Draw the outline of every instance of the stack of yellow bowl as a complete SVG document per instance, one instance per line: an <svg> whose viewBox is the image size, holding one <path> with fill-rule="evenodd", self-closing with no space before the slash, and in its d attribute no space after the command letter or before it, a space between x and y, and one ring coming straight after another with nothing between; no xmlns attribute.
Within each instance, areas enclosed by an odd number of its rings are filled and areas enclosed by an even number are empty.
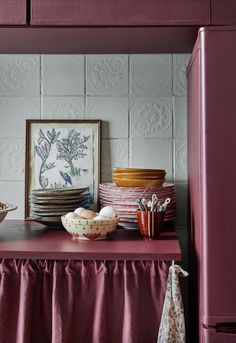
<svg viewBox="0 0 236 343"><path fill-rule="evenodd" d="M114 168L112 169L113 173L113 182L119 187L158 187L162 186L165 180L166 172L165 170L161 169L150 169L130 168Z"/></svg>

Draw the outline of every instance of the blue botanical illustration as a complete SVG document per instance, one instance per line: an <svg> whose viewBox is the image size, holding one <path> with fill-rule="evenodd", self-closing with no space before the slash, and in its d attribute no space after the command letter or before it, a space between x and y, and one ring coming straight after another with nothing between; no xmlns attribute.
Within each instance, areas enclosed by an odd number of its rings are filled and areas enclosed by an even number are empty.
<svg viewBox="0 0 236 343"><path fill-rule="evenodd" d="M73 161L80 159L82 159L87 156L87 151L88 147L86 143L90 139L91 135L80 135L82 133L73 129L69 131L67 138L62 138L56 142L58 154L57 154L56 158L60 160L64 160L68 165L69 169L68 174L61 170L60 174L66 183L71 183L70 175L72 177L76 175L80 175L80 168L75 168Z"/></svg>
<svg viewBox="0 0 236 343"><path fill-rule="evenodd" d="M70 128L63 128L61 129L53 128L51 129L41 129L37 130L34 145L34 152L36 159L37 172L36 174L36 183L37 187L46 188L60 188L80 185L85 186L90 185L93 171L93 160L91 152L91 139L92 135L91 130L77 130ZM81 158L84 162L80 162Z"/></svg>
<svg viewBox="0 0 236 343"><path fill-rule="evenodd" d="M34 149L35 153L39 156L42 161L39 172L39 183L42 189L43 188L47 188L48 186L48 178L43 174L47 171L51 169L55 168L55 162L51 162L47 163L47 161L49 157L51 151L52 145L56 143L60 134L60 131L56 133L56 130L53 128L51 132L48 129L45 136L44 132L40 129L39 132L38 145L34 145Z"/></svg>
<svg viewBox="0 0 236 343"><path fill-rule="evenodd" d="M65 182L65 187L67 184L68 182L72 187L72 181L70 176L66 173L60 170L60 174Z"/></svg>

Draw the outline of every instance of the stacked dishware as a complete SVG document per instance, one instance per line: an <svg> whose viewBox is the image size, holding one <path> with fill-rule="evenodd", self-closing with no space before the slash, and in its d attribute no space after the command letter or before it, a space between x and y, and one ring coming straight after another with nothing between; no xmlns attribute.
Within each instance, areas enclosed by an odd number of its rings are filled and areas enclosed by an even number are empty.
<svg viewBox="0 0 236 343"><path fill-rule="evenodd" d="M40 189L32 190L29 196L30 204L30 218L36 221L44 224L48 226L52 226L61 225L61 216L69 212L73 212L76 208L81 207L86 209L91 207L91 195L88 187L84 188L62 188L44 189Z"/></svg>
<svg viewBox="0 0 236 343"><path fill-rule="evenodd" d="M119 225L128 228L137 228L137 222L136 211L138 207L138 199L143 199L144 197L147 202L152 199L153 194L156 194L158 201L163 202L168 198L170 198L170 202L167 207L165 213L165 221L172 221L175 219L176 209L176 192L175 185L171 183L165 183L161 186L157 187L149 187L145 186L141 187L120 187L113 183L101 183L99 186L99 196L101 207L108 206L113 206L116 212L120 219Z"/></svg>
<svg viewBox="0 0 236 343"><path fill-rule="evenodd" d="M162 186L165 180L166 172L165 170L161 169L151 169L129 168L113 168L112 171L113 175L112 173L113 180L116 185L120 187L158 187Z"/></svg>

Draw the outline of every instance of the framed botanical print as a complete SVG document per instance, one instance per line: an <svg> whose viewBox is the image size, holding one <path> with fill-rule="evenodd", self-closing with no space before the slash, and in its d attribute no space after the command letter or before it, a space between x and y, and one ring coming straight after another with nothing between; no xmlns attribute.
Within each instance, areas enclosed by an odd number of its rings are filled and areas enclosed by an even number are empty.
<svg viewBox="0 0 236 343"><path fill-rule="evenodd" d="M30 219L29 195L32 190L39 189L48 189L68 187L78 188L89 187L91 195L91 203L93 209L97 209L98 193L98 188L100 180L100 140L101 120L26 120L26 154L25 177L25 217Z"/></svg>

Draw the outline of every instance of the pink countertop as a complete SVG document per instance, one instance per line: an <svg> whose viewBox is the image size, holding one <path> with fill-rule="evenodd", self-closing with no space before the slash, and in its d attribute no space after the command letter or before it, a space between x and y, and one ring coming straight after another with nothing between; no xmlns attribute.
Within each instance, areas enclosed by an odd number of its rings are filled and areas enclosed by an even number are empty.
<svg viewBox="0 0 236 343"><path fill-rule="evenodd" d="M73 240L71 235L63 229L50 229L41 224L31 221L26 221L4 220L0 225L0 258L38 259L54 259L95 260L181 260L181 254L180 247L175 232L171 231L163 232L159 240L153 240L143 239L140 235L138 230L130 230L118 228L110 235L109 239L101 241L81 241Z"/></svg>

